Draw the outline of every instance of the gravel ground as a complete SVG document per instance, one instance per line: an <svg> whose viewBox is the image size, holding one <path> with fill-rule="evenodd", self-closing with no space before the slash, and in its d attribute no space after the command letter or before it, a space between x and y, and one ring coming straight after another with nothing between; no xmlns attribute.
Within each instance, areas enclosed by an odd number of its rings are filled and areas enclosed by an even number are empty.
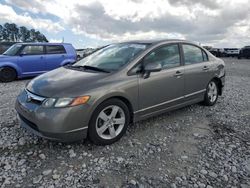
<svg viewBox="0 0 250 188"><path fill-rule="evenodd" d="M131 125L126 134L121 140L111 146L96 146L87 141L71 144L56 143L35 136L20 127L14 108L15 98L29 80L22 80L9 83L0 83L0 187L7 187L136 187L198 187L202 188L223 187L239 187L246 188L250 186L250 60L224 59L226 63L227 75L225 92L214 107L207 107L197 104Z"/></svg>

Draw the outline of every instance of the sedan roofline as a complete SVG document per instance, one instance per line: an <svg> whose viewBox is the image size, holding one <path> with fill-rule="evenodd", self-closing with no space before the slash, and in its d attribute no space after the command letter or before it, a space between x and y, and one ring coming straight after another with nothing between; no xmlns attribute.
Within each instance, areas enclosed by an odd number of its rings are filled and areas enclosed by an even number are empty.
<svg viewBox="0 0 250 188"><path fill-rule="evenodd" d="M166 42L181 42L194 43L192 42L187 40L181 39L153 39L149 40L134 40L128 41L118 42L122 44L123 43L137 43L141 44L139 43L144 44L156 44Z"/></svg>

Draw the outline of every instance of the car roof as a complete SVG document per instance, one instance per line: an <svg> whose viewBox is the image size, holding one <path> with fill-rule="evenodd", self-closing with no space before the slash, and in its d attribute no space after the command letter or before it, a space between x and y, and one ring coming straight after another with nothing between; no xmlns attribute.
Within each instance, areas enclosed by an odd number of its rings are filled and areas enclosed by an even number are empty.
<svg viewBox="0 0 250 188"><path fill-rule="evenodd" d="M156 44L166 42L166 43L169 42L183 42L192 43L192 44L194 43L187 40L177 39L153 39L151 40L136 40L121 42L122 43L132 43L147 44Z"/></svg>
<svg viewBox="0 0 250 188"><path fill-rule="evenodd" d="M23 43L19 43L17 44L26 45L72 45L69 43L54 43L40 42L27 42Z"/></svg>
<svg viewBox="0 0 250 188"><path fill-rule="evenodd" d="M11 44L15 44L20 42L0 42L0 45Z"/></svg>

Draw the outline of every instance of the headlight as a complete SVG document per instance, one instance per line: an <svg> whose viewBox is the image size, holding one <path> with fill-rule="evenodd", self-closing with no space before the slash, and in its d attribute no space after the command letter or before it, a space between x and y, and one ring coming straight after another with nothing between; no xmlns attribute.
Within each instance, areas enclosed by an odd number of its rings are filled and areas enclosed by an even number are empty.
<svg viewBox="0 0 250 188"><path fill-rule="evenodd" d="M46 107L52 107L54 104L56 100L57 99L51 98L46 99L43 103L43 106Z"/></svg>
<svg viewBox="0 0 250 188"><path fill-rule="evenodd" d="M73 99L71 98L59 98L56 102L54 106L57 107L63 107L67 106L71 103Z"/></svg>
<svg viewBox="0 0 250 188"><path fill-rule="evenodd" d="M50 98L46 99L43 103L43 107L49 108L50 107L61 107L74 106L83 104L87 103L90 98L90 96L80 96L82 97L70 98L60 98L56 99L54 98Z"/></svg>

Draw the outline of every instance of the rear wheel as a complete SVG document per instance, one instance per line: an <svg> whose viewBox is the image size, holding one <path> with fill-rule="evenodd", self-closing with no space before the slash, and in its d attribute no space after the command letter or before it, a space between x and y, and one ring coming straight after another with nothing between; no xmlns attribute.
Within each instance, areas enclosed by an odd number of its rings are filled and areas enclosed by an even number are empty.
<svg viewBox="0 0 250 188"><path fill-rule="evenodd" d="M216 80L211 80L208 85L206 91L204 98L204 104L208 106L212 106L213 105L217 102L219 90L218 87L217 82L214 81Z"/></svg>
<svg viewBox="0 0 250 188"><path fill-rule="evenodd" d="M123 136L126 131L127 128L130 121L130 117L129 110L125 103L118 99L111 99L104 102L98 106L94 112L89 125L88 134L89 137L92 142L98 145L104 145L111 144L117 141Z"/></svg>
<svg viewBox="0 0 250 188"><path fill-rule="evenodd" d="M0 81L5 82L10 82L16 79L17 75L16 71L12 68L10 67L4 67L0 68Z"/></svg>

